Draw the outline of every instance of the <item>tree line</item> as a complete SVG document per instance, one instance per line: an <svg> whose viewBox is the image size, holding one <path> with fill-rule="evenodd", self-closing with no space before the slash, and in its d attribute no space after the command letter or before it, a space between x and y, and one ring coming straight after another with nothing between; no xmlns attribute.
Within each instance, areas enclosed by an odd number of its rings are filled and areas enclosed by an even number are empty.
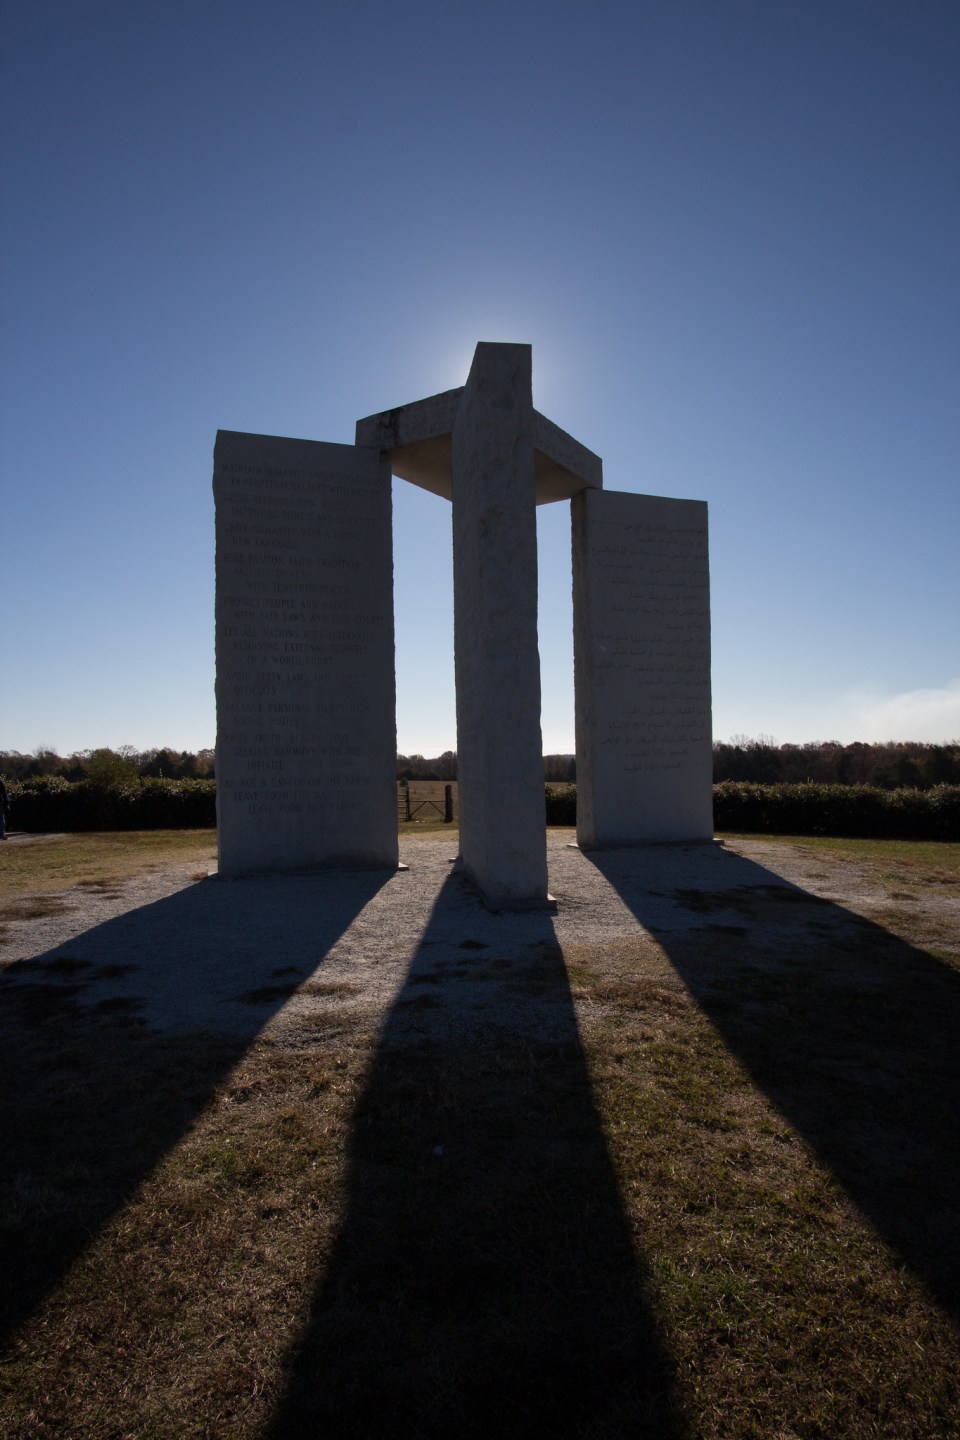
<svg viewBox="0 0 960 1440"><path fill-rule="evenodd" d="M729 742L715 742L713 749L713 782L736 781L763 784L797 784L808 783L870 787L885 790L905 788L927 790L937 785L960 785L960 741L934 745L922 742L851 743L823 742L778 745L771 737L734 736Z"/></svg>
<svg viewBox="0 0 960 1440"><path fill-rule="evenodd" d="M397 777L399 781L433 780L442 781L453 781L457 779L457 753L448 750L438 757L427 758L419 754L409 755L397 754ZM544 780L551 783L572 782L576 780L576 764L574 755L564 754L556 754L543 756Z"/></svg>
<svg viewBox="0 0 960 1440"><path fill-rule="evenodd" d="M887 790L906 788L925 790L941 784L960 785L960 742L933 744L921 742L777 744L771 737L734 736L728 741L713 744L713 782L733 781L772 784L806 783L867 786ZM190 752L165 747L139 751L130 746L77 751L63 758L49 747L39 747L30 754L0 750L0 772L9 780L21 781L51 775L72 781L92 780L102 786L132 784L144 779L215 779L215 761L213 748ZM457 755L451 749L435 757L397 754L397 777L400 782L422 780L449 781L457 780ZM567 753L543 756L545 782L554 784L576 782L576 759Z"/></svg>
<svg viewBox="0 0 960 1440"><path fill-rule="evenodd" d="M74 781L93 780L105 784L135 783L139 779L215 779L215 751L211 748L193 752L162 748L139 751L130 746L76 751L63 758L53 748L40 746L28 754L12 751L0 751L0 774L17 781L52 776ZM399 781L422 780L451 781L457 780L457 754L449 750L436 757L397 754L397 777ZM576 780L575 758L571 755L544 755L544 779L549 782L567 782Z"/></svg>
<svg viewBox="0 0 960 1440"><path fill-rule="evenodd" d="M212 779L215 775L213 748L193 752L162 748L140 751L125 745L112 749L108 747L76 751L63 758L52 748L39 746L29 755L14 751L0 751L0 772L8 779L20 781L33 778L54 776L73 781L93 780L103 785L133 783L142 779Z"/></svg>

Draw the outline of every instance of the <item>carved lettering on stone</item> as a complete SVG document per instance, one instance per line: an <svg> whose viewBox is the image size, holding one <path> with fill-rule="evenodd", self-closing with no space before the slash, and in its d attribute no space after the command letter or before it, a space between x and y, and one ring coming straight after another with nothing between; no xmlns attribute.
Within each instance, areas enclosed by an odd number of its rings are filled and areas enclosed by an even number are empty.
<svg viewBox="0 0 960 1440"><path fill-rule="evenodd" d="M597 490L573 498L573 552L578 801L578 840L586 847L654 840L692 840L712 837L712 766L709 587L707 513L705 503Z"/></svg>
<svg viewBox="0 0 960 1440"><path fill-rule="evenodd" d="M262 870L298 870L337 863L396 865L394 667L390 472L378 450L220 431L216 440L214 483L217 524L217 751L219 871L226 876Z"/></svg>

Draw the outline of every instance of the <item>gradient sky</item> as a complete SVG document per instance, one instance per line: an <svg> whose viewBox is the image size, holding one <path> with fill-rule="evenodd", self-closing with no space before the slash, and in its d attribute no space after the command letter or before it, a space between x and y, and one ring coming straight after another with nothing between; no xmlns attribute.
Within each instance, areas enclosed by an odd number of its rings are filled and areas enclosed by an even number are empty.
<svg viewBox="0 0 960 1440"><path fill-rule="evenodd" d="M960 5L929 0L488 0L481 4L346 0L6 0L0 61L3 544L1 749L170 746L194 750L214 743L212 448L217 427L352 443L356 418L463 383L477 340L532 342L536 407L603 457L605 487L710 502L715 737L771 735L780 741L922 739L960 737L960 283ZM450 511L446 502L395 481L398 748L430 755L454 746ZM573 750L569 508L539 511L544 750Z"/></svg>

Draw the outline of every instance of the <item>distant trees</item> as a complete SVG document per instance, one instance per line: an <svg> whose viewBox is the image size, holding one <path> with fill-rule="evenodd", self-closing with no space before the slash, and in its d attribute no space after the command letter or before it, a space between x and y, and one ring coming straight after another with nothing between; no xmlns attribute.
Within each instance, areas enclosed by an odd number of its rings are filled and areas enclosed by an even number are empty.
<svg viewBox="0 0 960 1440"><path fill-rule="evenodd" d="M575 756L571 754L552 754L543 756L545 782L557 783L574 782L576 778L576 763Z"/></svg>
<svg viewBox="0 0 960 1440"><path fill-rule="evenodd" d="M204 749L195 754L190 752L177 752L166 748L145 752L139 772L146 777L185 779L205 779L214 777L214 749Z"/></svg>
<svg viewBox="0 0 960 1440"><path fill-rule="evenodd" d="M397 778L402 781L425 780L453 781L457 779L457 757L455 752L448 750L437 757L426 758L419 754L409 755L397 754Z"/></svg>
<svg viewBox="0 0 960 1440"><path fill-rule="evenodd" d="M84 777L99 789L104 790L114 786L120 787L139 783L140 778L136 765L128 755L119 753L107 748L101 748L91 752L86 762L86 772Z"/></svg>
<svg viewBox="0 0 960 1440"><path fill-rule="evenodd" d="M713 746L713 776L715 784L728 781L762 784L797 784L864 785L888 790L903 788L926 790L938 785L960 785L960 740L938 745L919 742L853 743L845 746L836 741L778 745L773 737L737 735ZM129 746L78 751L64 758L46 744L27 754L0 750L0 774L15 782L53 776L70 781L92 780L102 788L136 784L146 780L202 780L216 778L213 748L190 752L165 747L141 751ZM457 754L449 749L436 757L397 754L397 777L401 780L457 780ZM570 753L543 756L544 779L547 784L564 784L576 781L576 760Z"/></svg>
<svg viewBox="0 0 960 1440"><path fill-rule="evenodd" d="M452 781L457 779L457 752L447 750L437 757L426 758L419 754L409 755L397 754L397 779L403 781L426 780ZM576 766L575 757L569 753L543 756L545 781L555 783L576 781Z"/></svg>
<svg viewBox="0 0 960 1440"><path fill-rule="evenodd" d="M865 785L886 790L902 788L927 789L940 784L960 785L960 742L954 741L941 745L918 742L853 743L845 746L836 741L777 745L773 737L761 736L755 739L740 735L713 745L714 782L737 781L762 784L803 783Z"/></svg>
<svg viewBox="0 0 960 1440"><path fill-rule="evenodd" d="M13 751L0 751L0 773L13 780L24 780L44 776L58 776L71 781L93 780L102 785L132 783L151 777L171 779L213 779L215 774L213 748L203 749L198 752L178 751L166 748L137 751L134 747L125 745L113 749L106 747L74 752L65 758L49 747L38 747L31 755Z"/></svg>
<svg viewBox="0 0 960 1440"><path fill-rule="evenodd" d="M939 784L960 784L960 741L939 745L920 742L853 743L845 746L836 741L778 745L773 737L736 735L727 742L715 742L713 749L713 782L740 781L767 784L816 782L821 784L868 785L888 790L900 788L928 789ZM437 757L398 754L397 773L398 780L456 780L458 756L451 750ZM549 785L576 782L576 760L573 754L552 754L543 756L544 778Z"/></svg>

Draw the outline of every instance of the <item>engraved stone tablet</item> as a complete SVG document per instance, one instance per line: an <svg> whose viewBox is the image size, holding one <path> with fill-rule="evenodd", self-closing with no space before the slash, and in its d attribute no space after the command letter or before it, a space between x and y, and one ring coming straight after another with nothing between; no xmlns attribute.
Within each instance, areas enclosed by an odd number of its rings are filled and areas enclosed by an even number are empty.
<svg viewBox="0 0 960 1440"><path fill-rule="evenodd" d="M585 848L650 841L703 840L713 836L708 543L706 503L605 491L587 491L573 498L573 555L578 841Z"/></svg>
<svg viewBox="0 0 960 1440"><path fill-rule="evenodd" d="M390 469L377 449L220 431L215 448L214 488L216 507L217 808L220 874L230 876L259 871L287 871L333 865L396 866L398 858L395 789L396 750Z"/></svg>

